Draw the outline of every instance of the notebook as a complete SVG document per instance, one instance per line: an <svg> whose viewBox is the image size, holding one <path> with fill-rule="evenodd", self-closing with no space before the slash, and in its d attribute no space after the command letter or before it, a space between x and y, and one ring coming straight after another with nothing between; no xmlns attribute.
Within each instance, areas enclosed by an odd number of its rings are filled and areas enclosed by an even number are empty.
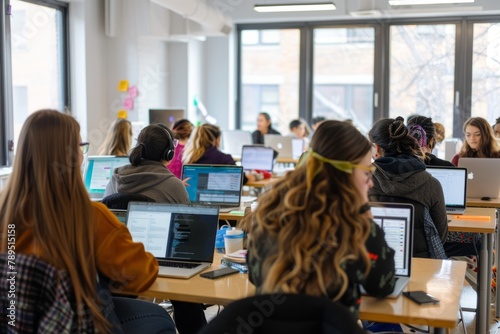
<svg viewBox="0 0 500 334"><path fill-rule="evenodd" d="M187 182L186 189L188 193L189 199L193 204L208 205L216 205L220 207L220 211L227 212L240 209L243 178L243 167L234 165L193 165L183 165L182 179L190 178Z"/></svg>
<svg viewBox="0 0 500 334"><path fill-rule="evenodd" d="M463 168L427 166L427 171L435 178L439 181L443 190L445 200L446 210L448 214L464 214L466 207L466 202L467 194L466 190L467 186L467 169Z"/></svg>
<svg viewBox="0 0 500 334"><path fill-rule="evenodd" d="M244 145L241 152L241 165L245 171L256 170L261 170L271 172L273 171L275 160L275 152L273 148L259 145Z"/></svg>
<svg viewBox="0 0 500 334"><path fill-rule="evenodd" d="M227 131L222 131L222 147L223 147L222 151L234 157L239 157L242 153L242 147L245 145L253 145L252 136L251 132L240 130L229 130Z"/></svg>
<svg viewBox="0 0 500 334"><path fill-rule="evenodd" d="M128 156L88 156L84 174L84 183L91 199L95 201L102 200L108 183L110 182L114 169L130 163Z"/></svg>
<svg viewBox="0 0 500 334"><path fill-rule="evenodd" d="M468 173L467 192L467 197L476 198L488 197L492 199L498 198L500 194L500 159L490 158L469 158L461 157L459 160L459 167L466 168Z"/></svg>
<svg viewBox="0 0 500 334"><path fill-rule="evenodd" d="M369 205L371 205L371 210L375 223L381 227L385 233L385 240L390 247L395 250L395 268L396 284L393 292L386 297L390 298L395 298L399 296L407 285L409 281L411 273L411 262L413 247L414 215L414 209L412 204L386 203L374 202Z"/></svg>
<svg viewBox="0 0 500 334"><path fill-rule="evenodd" d="M186 279L195 275L211 265L213 261L219 212L217 207L147 202L129 202L128 209L127 226L134 241L143 243L146 250L154 255L158 261L159 267L159 276L182 278Z"/></svg>
<svg viewBox="0 0 500 334"><path fill-rule="evenodd" d="M299 159L302 153L303 153L304 143L303 139L296 138L289 136L274 135L270 134L266 134L264 137L264 144L272 148L278 152L280 158L295 159Z"/></svg>

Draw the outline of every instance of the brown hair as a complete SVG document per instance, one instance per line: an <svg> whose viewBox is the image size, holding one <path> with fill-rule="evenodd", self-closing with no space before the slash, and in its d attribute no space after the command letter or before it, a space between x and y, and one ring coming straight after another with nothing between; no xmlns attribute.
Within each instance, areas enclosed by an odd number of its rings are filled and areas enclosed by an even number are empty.
<svg viewBox="0 0 500 334"><path fill-rule="evenodd" d="M130 149L133 134L132 131L132 127L131 122L122 118L120 118L113 121L105 139L99 150L98 154L102 155L106 155L127 156Z"/></svg>
<svg viewBox="0 0 500 334"><path fill-rule="evenodd" d="M194 128L194 126L189 120L185 119L181 119L181 120L175 122L173 126L172 130L176 139L181 140L188 140Z"/></svg>
<svg viewBox="0 0 500 334"><path fill-rule="evenodd" d="M341 171L317 158L310 153L305 162L274 184L271 190L263 194L256 211L242 219L241 226L250 234L249 250L256 254L267 237L276 247L276 253L262 260L262 293L271 293L281 291L288 293L303 293L311 295L327 295L333 287L336 292L334 300L338 300L346 291L349 278L343 266L347 260L362 260L368 273L370 263L365 245L366 240L371 230L371 221L366 213L360 213L360 208L364 205L362 197L354 184L352 175ZM310 147L315 152L325 158L359 163L371 149L369 141L353 126L344 122L330 120L322 122L313 136Z"/></svg>
<svg viewBox="0 0 500 334"><path fill-rule="evenodd" d="M434 122L434 124L436 135L436 139L437 143L441 143L445 138L445 128L442 124L438 122Z"/></svg>
<svg viewBox="0 0 500 334"><path fill-rule="evenodd" d="M13 169L7 185L0 195L0 224L2 233L1 251L7 252L7 225L15 224L16 235L20 235L27 230L32 230L33 245L42 260L60 269L65 269L71 278L77 305L85 304L91 310L96 328L101 332L107 332L110 328L100 309L96 288L96 270L94 238L94 222L91 203L83 183L80 168L82 154L79 147L80 141L80 126L71 116L63 114L55 110L40 110L30 115L26 120L21 131Z"/></svg>
<svg viewBox="0 0 500 334"><path fill-rule="evenodd" d="M209 147L216 146L217 140L221 135L221 131L220 128L214 125L206 123L194 129L188 142L185 147L183 154L182 161L183 164L189 164L194 163L200 159Z"/></svg>
<svg viewBox="0 0 500 334"><path fill-rule="evenodd" d="M487 120L481 117L472 117L465 122L463 126L463 131L465 135L467 125L476 127L480 130L481 138L481 142L480 149L476 151L471 148L465 139L458 156L465 157L470 157L493 158L500 158L499 147L495 139L494 133L492 128L487 121Z"/></svg>

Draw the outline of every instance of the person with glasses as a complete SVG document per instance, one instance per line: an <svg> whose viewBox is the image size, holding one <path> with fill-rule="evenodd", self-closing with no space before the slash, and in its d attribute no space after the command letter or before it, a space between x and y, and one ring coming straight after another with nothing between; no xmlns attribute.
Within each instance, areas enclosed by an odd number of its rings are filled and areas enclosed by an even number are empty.
<svg viewBox="0 0 500 334"><path fill-rule="evenodd" d="M256 210L245 217L239 225L249 234L248 251L249 280L256 286L256 294L292 293L326 297L340 302L358 318L361 284L370 295L384 297L394 290L394 251L386 243L382 229L374 223L368 202L368 191L372 186L371 144L354 126L345 122L330 120L321 123L313 135L309 149L297 168L275 182L272 188L261 196Z"/></svg>
<svg viewBox="0 0 500 334"><path fill-rule="evenodd" d="M415 205L420 205L422 209L427 208L441 240L444 244L447 237L448 225L443 191L438 180L432 177L426 170L424 154L417 140L411 136L401 117L394 119L382 119L375 123L369 133L369 137L373 144L373 158L376 169L373 175L373 188L369 190L370 199L376 201L408 201ZM415 215L415 223L413 257L431 257L424 227L424 210L421 215Z"/></svg>
<svg viewBox="0 0 500 334"><path fill-rule="evenodd" d="M182 164L213 164L217 165L221 164L230 165L237 165L231 155L223 153L219 150L221 139L221 131L218 126L206 123L201 125L194 130L184 149L182 160ZM244 177L243 184L255 181L258 175L255 171L250 172L245 172Z"/></svg>
<svg viewBox="0 0 500 334"><path fill-rule="evenodd" d="M44 323L53 330L63 327L62 332L136 333L148 327L148 333L175 333L175 325L167 312L156 304L128 298L111 297L111 293L102 286L102 281L108 281L114 292L143 293L155 282L159 266L153 255L145 251L143 244L134 242L128 230L103 204L91 201L85 188L80 171L83 156L90 144L81 142L80 127L75 119L56 110L41 110L33 113L26 119L20 133L16 157L8 183L0 194L0 252L12 252L12 246L8 244L7 231L15 234L15 250L16 254L31 255L59 270L64 270L70 278L73 297L72 310L60 309L52 315L52 319L62 319L69 314L74 323ZM16 305L27 305L36 294L31 291L17 291ZM24 316L16 324L17 328L25 328L22 323L31 320ZM80 327L90 321L94 328L86 330ZM17 274L26 277L30 273L21 271ZM43 278L35 276L29 278L35 281ZM42 314L35 314L35 318L41 319ZM37 332L37 328L30 328Z"/></svg>

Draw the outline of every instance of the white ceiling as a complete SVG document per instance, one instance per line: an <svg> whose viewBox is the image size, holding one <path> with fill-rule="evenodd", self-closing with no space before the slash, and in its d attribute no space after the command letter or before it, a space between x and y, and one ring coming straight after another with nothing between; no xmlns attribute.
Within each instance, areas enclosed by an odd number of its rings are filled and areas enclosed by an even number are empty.
<svg viewBox="0 0 500 334"><path fill-rule="evenodd" d="M379 10L380 16L388 18L403 17L422 17L452 15L500 15L500 0L477 0L473 3L464 4L442 5L418 6L390 7L387 0L332 0L337 7L337 11L321 12L289 13L258 13L253 10L254 4L277 4L300 3L309 3L328 2L325 0L224 0L217 3L225 5L220 7L222 12L231 17L234 23L282 22L287 21L319 21L317 20L329 21L337 19L356 19L350 14L353 12L360 12L374 10ZM367 18L373 18L377 16L372 15Z"/></svg>

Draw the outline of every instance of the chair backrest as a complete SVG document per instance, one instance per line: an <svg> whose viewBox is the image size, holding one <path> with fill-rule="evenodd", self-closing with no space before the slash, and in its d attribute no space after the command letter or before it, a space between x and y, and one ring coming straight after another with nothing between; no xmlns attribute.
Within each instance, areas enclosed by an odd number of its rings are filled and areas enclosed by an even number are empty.
<svg viewBox="0 0 500 334"><path fill-rule="evenodd" d="M339 303L335 303L325 297L318 297L299 294L277 294L259 295L236 301L230 304L216 317L201 330L198 334L221 333L244 333L265 334L284 333L293 334L306 333L329 334L358 334L365 333L347 308Z"/></svg>
<svg viewBox="0 0 500 334"><path fill-rule="evenodd" d="M116 209L127 210L129 201L148 202L156 202L155 200L144 195L138 194L116 193L107 196L102 199L101 203L105 204L109 209Z"/></svg>
<svg viewBox="0 0 500 334"><path fill-rule="evenodd" d="M2 253L0 257L0 306L0 319L4 319L0 325L0 333L7 333L94 333L95 331L91 314L87 307L82 307L79 311L84 313L82 322L78 323L77 309L70 277L65 270L59 270L47 263L40 260L32 255L15 254L15 261L10 261L8 254Z"/></svg>

